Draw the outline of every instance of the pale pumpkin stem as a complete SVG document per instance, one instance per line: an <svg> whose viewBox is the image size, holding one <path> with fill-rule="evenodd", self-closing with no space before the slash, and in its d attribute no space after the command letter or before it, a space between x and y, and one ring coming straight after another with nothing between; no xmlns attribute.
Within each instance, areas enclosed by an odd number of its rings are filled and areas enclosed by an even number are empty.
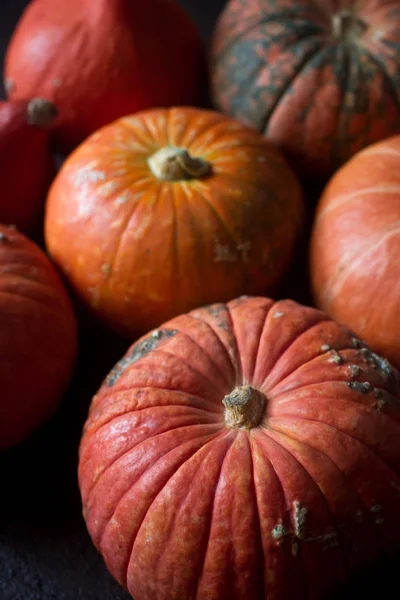
<svg viewBox="0 0 400 600"><path fill-rule="evenodd" d="M168 146L160 149L151 156L148 160L149 167L154 175L160 180L173 181L196 179L206 176L211 173L211 168L208 162L201 158L191 156L187 150L183 148Z"/></svg>
<svg viewBox="0 0 400 600"><path fill-rule="evenodd" d="M35 126L41 128L46 128L51 126L54 122L58 115L58 111L53 103L43 98L33 98L29 103L27 107L27 121L29 125Z"/></svg>
<svg viewBox="0 0 400 600"><path fill-rule="evenodd" d="M264 416L266 405L266 397L259 391L249 385L236 387L230 394L225 396L222 401L225 407L225 422L226 426L235 429L251 429L258 426L262 421Z"/></svg>
<svg viewBox="0 0 400 600"><path fill-rule="evenodd" d="M334 37L341 40L350 39L355 39L361 35L365 30L367 26L364 22L356 18L352 11L348 9L343 9L334 15L332 19L332 28Z"/></svg>

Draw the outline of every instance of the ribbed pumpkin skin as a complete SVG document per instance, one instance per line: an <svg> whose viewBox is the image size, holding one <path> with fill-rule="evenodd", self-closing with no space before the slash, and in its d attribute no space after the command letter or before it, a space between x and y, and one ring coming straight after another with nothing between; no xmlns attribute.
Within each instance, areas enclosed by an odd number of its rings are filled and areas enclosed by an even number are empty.
<svg viewBox="0 0 400 600"><path fill-rule="evenodd" d="M361 152L346 164L332 179L327 186L318 205L311 243L311 271L314 294L317 304L338 320L350 327L375 349L400 367L400 266L399 262L400 248L400 135L371 146Z"/></svg>
<svg viewBox="0 0 400 600"><path fill-rule="evenodd" d="M129 590L135 600L294 600L320 600L346 581L354 570L400 547L400 523L398 516L400 481L400 423L399 374L388 363L372 353L346 329L332 321L323 313L288 300L275 302L266 298L244 298L225 304L212 305L175 318L135 343L112 371L93 400L80 447L79 478L84 514L90 535L114 577ZM249 430L226 428L222 400L235 386L252 385L266 396L267 404L261 425Z"/></svg>
<svg viewBox="0 0 400 600"><path fill-rule="evenodd" d="M363 147L400 131L400 14L398 0L322 1L300 0L230 0L219 20L214 36L211 71L213 99L217 107L263 132L281 148L289 162L301 176L325 179L338 167ZM344 33L335 35L340 10L348 11L359 21Z"/></svg>
<svg viewBox="0 0 400 600"><path fill-rule="evenodd" d="M243 293L258 294L270 291L280 280L292 256L295 242L302 224L303 204L300 186L280 154L255 131L215 112L188 108L148 111L115 122L92 136L69 157L52 186L47 203L45 229L47 247L54 260L66 275L80 298L102 319L112 327L131 337L157 326L167 319L198 306L217 301L227 301ZM208 177L186 181L160 181L151 171L147 161L153 153L168 145L186 148L192 156L203 158L211 164L212 172Z"/></svg>
<svg viewBox="0 0 400 600"><path fill-rule="evenodd" d="M45 255L36 245L21 234L0 224L0 379L1 383L0 406L0 450L16 445L27 437L55 411L61 396L69 382L75 362L77 347L77 326L70 302L59 277Z"/></svg>
<svg viewBox="0 0 400 600"><path fill-rule="evenodd" d="M68 151L100 127L122 116L156 106L169 106L183 103L192 104L198 103L205 72L204 52L199 34L194 24L178 2L171 0L34 0L28 4L12 36L5 59L5 85L9 98L16 99L27 98L38 95L54 102L58 108L60 117L53 134L55 140L62 149Z"/></svg>

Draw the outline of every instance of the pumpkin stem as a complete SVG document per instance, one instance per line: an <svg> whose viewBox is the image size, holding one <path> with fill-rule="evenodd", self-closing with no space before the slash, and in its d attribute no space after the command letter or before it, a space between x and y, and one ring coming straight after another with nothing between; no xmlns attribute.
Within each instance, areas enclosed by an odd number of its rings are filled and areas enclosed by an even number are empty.
<svg viewBox="0 0 400 600"><path fill-rule="evenodd" d="M211 169L209 163L202 158L192 157L186 149L169 146L160 149L156 152L148 159L148 163L151 170L156 177L161 180L174 181L196 179L210 174Z"/></svg>
<svg viewBox="0 0 400 600"><path fill-rule="evenodd" d="M58 115L58 112L54 104L47 100L42 98L33 98L29 103L27 107L27 121L29 125L35 126L41 128L46 128L51 126L54 122Z"/></svg>
<svg viewBox="0 0 400 600"><path fill-rule="evenodd" d="M359 37L365 30L367 26L364 22L356 18L351 10L347 9L343 9L334 15L332 19L332 26L334 37L341 40L350 40Z"/></svg>
<svg viewBox="0 0 400 600"><path fill-rule="evenodd" d="M259 391L249 385L236 387L230 394L225 396L222 401L225 407L225 422L226 426L235 429L251 429L258 426L261 422L265 413L266 400L265 396Z"/></svg>

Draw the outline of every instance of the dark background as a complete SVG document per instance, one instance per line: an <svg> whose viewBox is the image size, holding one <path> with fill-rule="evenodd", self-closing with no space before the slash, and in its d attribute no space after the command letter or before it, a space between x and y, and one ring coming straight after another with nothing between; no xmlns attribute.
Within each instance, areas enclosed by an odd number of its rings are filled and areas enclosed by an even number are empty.
<svg viewBox="0 0 400 600"><path fill-rule="evenodd" d="M81 507L76 478L77 452L81 429L90 400L101 380L125 349L126 345L92 332L83 332L81 356L73 383L55 417L23 445L0 456L0 600L122 600L132 598L116 584L106 570L102 560L92 545L81 516ZM206 45L217 16L226 0L182 0L181 4L186 8L196 22ZM0 0L0 49L2 60L12 32L27 2L22 0ZM102 349L99 358L98 347Z"/></svg>

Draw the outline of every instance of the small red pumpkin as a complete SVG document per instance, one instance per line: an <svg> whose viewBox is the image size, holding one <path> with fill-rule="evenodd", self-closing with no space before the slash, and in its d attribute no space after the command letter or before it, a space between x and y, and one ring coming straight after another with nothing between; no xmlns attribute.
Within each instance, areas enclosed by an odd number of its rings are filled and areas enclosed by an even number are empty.
<svg viewBox="0 0 400 600"><path fill-rule="evenodd" d="M323 1L305 0L230 0L220 18L214 36L212 56L212 94L217 107L263 132L280 147L291 165L305 178L326 180L338 167L363 147L400 131L400 16L398 0Z"/></svg>
<svg viewBox="0 0 400 600"><path fill-rule="evenodd" d="M32 242L12 228L0 225L0 380L1 384L0 405L0 451L13 446L25 439L54 412L71 376L77 352L77 325L69 299L57 273L43 252Z"/></svg>
<svg viewBox="0 0 400 600"><path fill-rule="evenodd" d="M17 26L7 51L5 62L5 84L9 97L17 99L39 95L54 102L58 108L60 115L54 135L60 146L67 150L76 145L98 128L126 114L153 107L196 103L203 82L204 62L203 49L198 32L187 14L178 3L173 0L35 0L27 6Z"/></svg>
<svg viewBox="0 0 400 600"><path fill-rule="evenodd" d="M55 167L50 147L49 136L49 129L53 125L57 115L56 107L51 103L40 98L26 100L0 102L0 176L1 186L0 209L0 222L6 224L12 224L16 226L23 232L31 234L36 233L42 224L43 210L47 192L55 173Z"/></svg>
<svg viewBox="0 0 400 600"><path fill-rule="evenodd" d="M47 247L53 259L69 280L76 293L91 310L113 328L132 338L191 308L216 301L226 301L243 293L260 294L273 290L280 281L293 254L295 242L302 224L303 206L300 184L276 149L254 130L215 112L191 108L175 108L147 111L116 121L90 137L66 160L51 188L46 205L45 234Z"/></svg>
<svg viewBox="0 0 400 600"><path fill-rule="evenodd" d="M352 329L375 349L400 366L400 150L400 136L396 136L363 150L346 164L331 180L324 191L317 210L312 236L311 249L311 276L316 303L335 318Z"/></svg>
<svg viewBox="0 0 400 600"><path fill-rule="evenodd" d="M323 313L288 300L276 302L265 298L241 298L232 302L198 309L167 322L135 343L110 373L93 400L80 447L79 481L87 527L96 547L101 552L111 573L138 600L268 600L321 600L347 581L358 568L400 549L399 499L400 495L400 375L389 363L370 351L346 329L331 320Z"/></svg>

